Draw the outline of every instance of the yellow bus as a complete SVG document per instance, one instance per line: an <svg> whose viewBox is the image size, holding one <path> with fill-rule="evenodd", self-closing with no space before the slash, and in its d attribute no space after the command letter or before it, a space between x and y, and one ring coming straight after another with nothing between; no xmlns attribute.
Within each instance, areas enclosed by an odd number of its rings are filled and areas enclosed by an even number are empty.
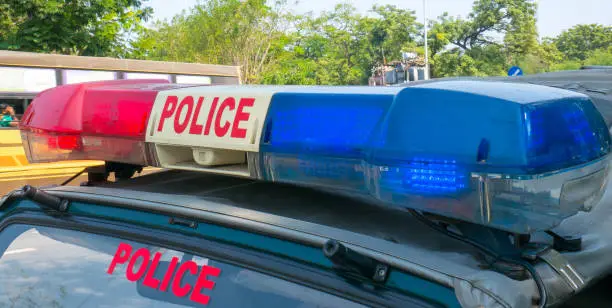
<svg viewBox="0 0 612 308"><path fill-rule="evenodd" d="M240 84L240 70L238 66L232 66L139 60L32 53L28 52L0 51L0 105L13 107L17 122L33 98L41 91L60 85L92 81L126 79L166 79L173 83L206 84ZM21 143L20 134L14 122L10 127L0 127L0 196L6 191L8 182L17 183L41 178L66 177L88 166L99 164L102 162L71 162L60 164L28 164Z"/></svg>

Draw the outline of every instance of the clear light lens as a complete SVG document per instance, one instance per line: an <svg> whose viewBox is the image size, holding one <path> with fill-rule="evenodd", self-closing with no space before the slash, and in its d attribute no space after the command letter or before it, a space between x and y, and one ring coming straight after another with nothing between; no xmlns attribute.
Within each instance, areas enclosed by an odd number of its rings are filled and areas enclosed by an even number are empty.
<svg viewBox="0 0 612 308"><path fill-rule="evenodd" d="M114 137L86 136L72 135L65 134L61 135L46 133L38 133L21 131L22 140L28 161L32 163L39 163L69 160L94 160L111 161L127 163L139 165L146 165L146 154L144 146L145 142L131 139L125 139Z"/></svg>
<svg viewBox="0 0 612 308"><path fill-rule="evenodd" d="M274 181L278 181L297 184L305 184L322 188L334 188L347 191L355 191L366 192L367 188L364 181L364 169L361 161L341 158L323 158L302 156L298 158L293 155L275 154L264 154L263 158L265 169L264 168L265 177Z"/></svg>
<svg viewBox="0 0 612 308"><path fill-rule="evenodd" d="M595 172L589 175L566 182L563 187L561 195L561 206L563 207L574 204L578 205L582 204L583 210L588 211L592 210L602 198L609 179L609 166L606 168Z"/></svg>
<svg viewBox="0 0 612 308"><path fill-rule="evenodd" d="M549 229L557 225L564 219L575 214L579 211L591 210L601 198L608 180L608 157L582 166L548 174L523 176L488 174L471 174L455 165L451 161L427 160L419 158L400 166L383 166L371 165L361 161L332 158L301 157L279 154L265 154L263 159L267 178L271 180L310 186L337 193L368 200L372 202L420 210L491 226L511 232L526 233Z"/></svg>
<svg viewBox="0 0 612 308"><path fill-rule="evenodd" d="M486 177L487 185L487 194L482 197L487 198L483 204L488 204L484 214L490 213L483 222L501 226L510 231L515 230L522 230L527 233L539 230L545 230L560 223L564 219L575 214L579 211L589 211L599 202L605 190L608 179L609 167L609 158L607 157L576 168L571 168L558 172L534 176L515 177L505 176L490 176Z"/></svg>
<svg viewBox="0 0 612 308"><path fill-rule="evenodd" d="M148 160L149 151L145 149L145 130L150 112L159 91L184 87L188 85L168 84L168 80L112 80L60 86L41 92L28 107L21 122L22 141L26 150L28 161L34 163L68 160L97 160L118 162L141 165L145 165Z"/></svg>

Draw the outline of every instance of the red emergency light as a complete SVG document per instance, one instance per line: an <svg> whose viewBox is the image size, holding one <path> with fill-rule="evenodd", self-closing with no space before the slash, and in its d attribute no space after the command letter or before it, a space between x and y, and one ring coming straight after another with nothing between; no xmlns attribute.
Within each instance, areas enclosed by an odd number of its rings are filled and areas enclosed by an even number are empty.
<svg viewBox="0 0 612 308"><path fill-rule="evenodd" d="M93 82L61 86L41 92L33 101L23 116L20 127L25 150L28 161L35 163L63 160L95 160L114 161L142 165L146 165L145 132L149 116L158 92L164 90L190 87L191 85L170 84L166 79L157 80L121 80Z"/></svg>

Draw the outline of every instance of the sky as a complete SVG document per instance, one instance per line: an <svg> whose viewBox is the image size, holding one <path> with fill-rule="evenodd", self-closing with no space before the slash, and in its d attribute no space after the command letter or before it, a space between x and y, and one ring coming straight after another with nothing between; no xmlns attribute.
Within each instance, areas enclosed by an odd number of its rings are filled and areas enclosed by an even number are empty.
<svg viewBox="0 0 612 308"><path fill-rule="evenodd" d="M536 0L538 4L538 29L541 37L554 36L577 24L597 23L612 26L612 0ZM293 9L297 13L305 13L311 11L315 14L325 10L331 10L338 2L352 2L360 13L365 13L375 4L383 5L388 3L402 8L415 10L421 24L423 20L423 0L354 0L350 1L330 0L301 0ZM426 15L428 19L434 19L445 11L454 16L466 16L471 10L473 0L427 0ZM195 5L199 0L150 0L146 3L154 8L154 19L164 19L169 18Z"/></svg>

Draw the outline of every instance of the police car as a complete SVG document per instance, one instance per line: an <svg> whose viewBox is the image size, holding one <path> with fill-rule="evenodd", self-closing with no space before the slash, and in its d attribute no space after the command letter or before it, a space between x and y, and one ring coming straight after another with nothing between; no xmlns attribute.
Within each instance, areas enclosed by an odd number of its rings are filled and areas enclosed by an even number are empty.
<svg viewBox="0 0 612 308"><path fill-rule="evenodd" d="M11 306L122 307L544 307L559 305L609 273L612 268L611 208L606 200L611 140L605 121L586 95L537 85L479 81L437 81L402 88L336 87L205 86L171 84L163 80L118 80L60 86L40 93L24 114L20 129L28 160L33 163L69 160L106 160L103 170L87 170L90 180L80 186L23 187L0 200L0 303ZM131 177L144 168L159 168L146 175Z"/></svg>

